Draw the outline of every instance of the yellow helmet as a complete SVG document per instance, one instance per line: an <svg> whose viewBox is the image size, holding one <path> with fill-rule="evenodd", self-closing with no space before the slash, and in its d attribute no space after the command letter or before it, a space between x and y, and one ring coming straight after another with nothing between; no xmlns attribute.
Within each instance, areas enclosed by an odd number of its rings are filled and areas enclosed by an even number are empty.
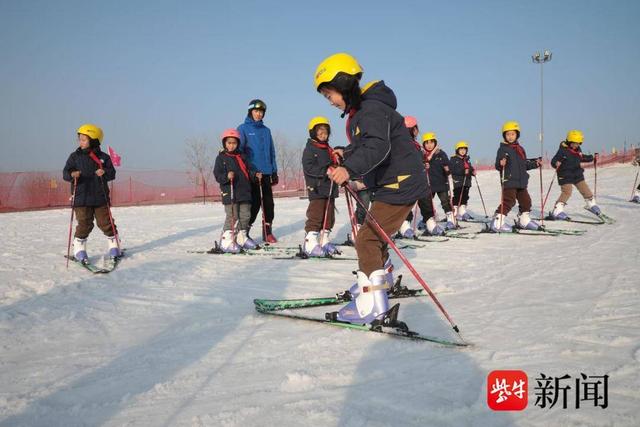
<svg viewBox="0 0 640 427"><path fill-rule="evenodd" d="M103 137L103 133L102 129L92 124L84 124L77 129L77 133L87 135L91 139L97 139L101 144Z"/></svg>
<svg viewBox="0 0 640 427"><path fill-rule="evenodd" d="M570 130L567 134L566 141L572 143L570 142L581 144L583 143L584 139L583 133L579 130Z"/></svg>
<svg viewBox="0 0 640 427"><path fill-rule="evenodd" d="M315 126L322 124L326 125L330 127L330 125L329 120L325 117L321 116L318 116L314 117L309 121L308 128L309 131L313 130Z"/></svg>
<svg viewBox="0 0 640 427"><path fill-rule="evenodd" d="M469 147L468 143L465 141L459 141L455 146L455 151L457 151L459 149L464 148L468 149Z"/></svg>
<svg viewBox="0 0 640 427"><path fill-rule="evenodd" d="M346 53L337 53L326 58L320 63L316 69L314 76L314 84L317 91L321 84L330 82L335 78L338 73L342 72L354 76L363 73L363 69L354 57Z"/></svg>
<svg viewBox="0 0 640 427"><path fill-rule="evenodd" d="M520 133L520 127L518 122L514 121L509 121L503 124L502 131L503 134L508 131L514 131L518 132L519 135Z"/></svg>
<svg viewBox="0 0 640 427"><path fill-rule="evenodd" d="M422 142L425 142L429 140L437 140L436 134L432 132L427 132L422 135Z"/></svg>

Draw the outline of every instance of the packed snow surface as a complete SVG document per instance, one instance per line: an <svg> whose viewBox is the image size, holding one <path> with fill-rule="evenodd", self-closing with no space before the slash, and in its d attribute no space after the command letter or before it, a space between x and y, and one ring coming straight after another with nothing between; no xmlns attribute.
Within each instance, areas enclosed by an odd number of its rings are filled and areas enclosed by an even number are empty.
<svg viewBox="0 0 640 427"><path fill-rule="evenodd" d="M472 347L459 349L259 314L253 308L252 299L330 296L352 285L357 262L281 260L255 256L219 256L187 253L210 248L221 231L224 210L218 203L113 208L127 256L113 273L96 276L77 265L64 266L70 213L68 209L2 214L0 258L0 426L378 426L637 425L640 414L640 313L639 268L640 206L627 202L636 171L628 165L598 169L597 199L603 211L618 221L612 225L548 223L549 227L588 230L583 236L543 237L481 234L474 240L453 239L403 251L435 293ZM524 370L530 380L528 408L518 412L495 412L487 407L487 375L493 370ZM401 301L400 316L413 330L450 339L458 338L429 297ZM277 198L274 231L283 246L302 243L307 201ZM554 377L571 376L567 409L536 407L535 378L542 374ZM608 407L604 409L586 401L576 410L574 379L581 375L608 376ZM478 177L490 216L499 201L498 173L482 171ZM333 241L343 242L349 229L344 197L340 197ZM91 258L98 263L108 244L96 227L87 244ZM592 219L576 190L566 209L576 219ZM394 254L395 271L410 288L420 286ZM474 181L469 207L476 217L485 216ZM540 205L538 171L531 171L530 189L536 210ZM551 208L560 189L554 184L548 204ZM334 306L307 310L319 317ZM553 171L544 170L545 192ZM480 230L480 224L468 224L464 231ZM587 181L593 188L593 170L587 171ZM345 255L355 255L353 248L345 248Z"/></svg>

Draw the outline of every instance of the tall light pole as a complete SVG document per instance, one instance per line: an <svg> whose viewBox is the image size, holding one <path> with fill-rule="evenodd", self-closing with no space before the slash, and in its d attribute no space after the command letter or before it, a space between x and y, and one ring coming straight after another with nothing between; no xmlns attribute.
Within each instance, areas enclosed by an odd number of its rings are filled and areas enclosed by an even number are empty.
<svg viewBox="0 0 640 427"><path fill-rule="evenodd" d="M544 96L543 69L544 63L548 62L552 59L552 54L550 50L546 49L541 54L538 50L532 56L533 63L540 64L540 81L541 85L540 96L540 132L539 136L540 140L540 157L544 158L544 110L543 108L544 104ZM541 211L540 216L542 225L544 225L544 200L542 178L542 166L540 166L540 184L541 206Z"/></svg>

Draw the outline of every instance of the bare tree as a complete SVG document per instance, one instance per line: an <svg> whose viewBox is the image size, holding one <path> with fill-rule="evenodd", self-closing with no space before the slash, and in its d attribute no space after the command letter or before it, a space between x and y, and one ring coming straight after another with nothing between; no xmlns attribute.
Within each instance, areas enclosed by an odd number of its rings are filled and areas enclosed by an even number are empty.
<svg viewBox="0 0 640 427"><path fill-rule="evenodd" d="M211 180L213 172L213 168L215 160L215 151L212 146L203 136L199 138L190 138L185 141L185 155L189 171L188 173L190 181L197 185L202 185L203 193L203 203L206 203L207 183Z"/></svg>
<svg viewBox="0 0 640 427"><path fill-rule="evenodd" d="M275 131L273 136L274 140L274 147L276 151L276 159L278 167L280 182L281 180L283 186L288 184L293 181L298 185L298 175L301 174L302 166L301 162L302 152L302 147L300 146L290 144L286 135L279 131Z"/></svg>

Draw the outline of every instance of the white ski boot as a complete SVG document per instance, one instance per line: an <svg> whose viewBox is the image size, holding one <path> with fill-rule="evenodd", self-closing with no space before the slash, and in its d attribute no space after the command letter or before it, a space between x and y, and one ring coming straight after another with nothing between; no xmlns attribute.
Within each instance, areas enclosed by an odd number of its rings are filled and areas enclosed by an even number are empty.
<svg viewBox="0 0 640 427"><path fill-rule="evenodd" d="M390 287L386 280L387 274L384 269L373 271L368 278L362 271L357 271L357 277L358 295L345 306L340 309L335 316L336 320L359 324L369 324L376 320L381 320L389 309L389 305L387 292Z"/></svg>
<svg viewBox="0 0 640 427"><path fill-rule="evenodd" d="M456 220L452 211L446 213L447 223L446 221L445 229L448 230L452 230L457 228L456 221Z"/></svg>
<svg viewBox="0 0 640 427"><path fill-rule="evenodd" d="M250 237L249 238L248 231L246 230L239 230L238 233L236 237L236 241L238 245L244 249L249 250L257 249L259 247L258 246L254 240Z"/></svg>
<svg viewBox="0 0 640 427"><path fill-rule="evenodd" d="M222 236L220 243L220 248L223 252L228 253L232 253L236 254L240 252L241 248L236 242L234 238L233 234L231 230L225 230Z"/></svg>
<svg viewBox="0 0 640 427"><path fill-rule="evenodd" d="M435 220L433 216L427 220L426 224L426 228L423 234L423 236L428 235L436 236L440 236L444 235L445 231Z"/></svg>
<svg viewBox="0 0 640 427"><path fill-rule="evenodd" d="M330 255L339 254L340 252L337 247L330 242L330 236L331 230L322 230L320 233L320 238L319 242L323 251L326 255Z"/></svg>
<svg viewBox="0 0 640 427"><path fill-rule="evenodd" d="M414 231L411 226L410 222L406 219L401 225L399 233L402 238L412 239L415 235Z"/></svg>
<svg viewBox="0 0 640 427"><path fill-rule="evenodd" d="M323 257L326 255L318 240L319 232L311 231L306 234L305 239L303 246L303 251L307 256L312 257Z"/></svg>
<svg viewBox="0 0 640 427"><path fill-rule="evenodd" d="M123 255L119 247L118 242L116 236L109 236L111 237L107 237L108 241L108 254L110 258L117 258Z"/></svg>
<svg viewBox="0 0 640 427"><path fill-rule="evenodd" d="M566 204L562 202L557 202L552 213L552 216L554 220L567 220L569 219L568 215L564 212L564 208Z"/></svg>
<svg viewBox="0 0 640 427"><path fill-rule="evenodd" d="M74 238L73 243L73 248L74 258L79 261L84 263L88 261L88 257L86 249L86 245L87 239Z"/></svg>
<svg viewBox="0 0 640 427"><path fill-rule="evenodd" d="M585 199L586 204L585 208L596 215L600 215L601 211L599 207L596 202L595 197L593 197L589 199Z"/></svg>
<svg viewBox="0 0 640 427"><path fill-rule="evenodd" d="M528 230L539 230L540 228L539 224L531 219L529 212L523 212L518 215L516 222L517 227L521 229Z"/></svg>
<svg viewBox="0 0 640 427"><path fill-rule="evenodd" d="M499 213L496 213L492 222L490 226L491 231L498 233L507 232L512 232L512 226L506 222L506 216Z"/></svg>
<svg viewBox="0 0 640 427"><path fill-rule="evenodd" d="M457 211L456 219L459 221L468 221L474 218L467 212L466 205L460 205L459 209Z"/></svg>

